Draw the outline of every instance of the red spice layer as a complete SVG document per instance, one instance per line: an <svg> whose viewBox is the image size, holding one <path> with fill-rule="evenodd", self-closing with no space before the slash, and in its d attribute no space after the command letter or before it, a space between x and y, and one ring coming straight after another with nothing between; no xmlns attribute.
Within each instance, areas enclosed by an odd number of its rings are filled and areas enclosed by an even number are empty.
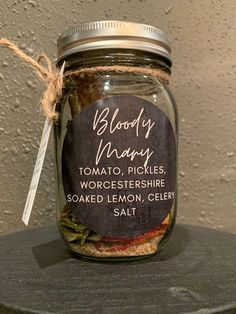
<svg viewBox="0 0 236 314"><path fill-rule="evenodd" d="M121 250L122 251L126 250L127 249L131 246L140 244L144 243L151 238L159 236L165 233L167 227L169 222L169 214L162 223L162 224L157 227L152 229L145 233L137 237L132 239L128 238L122 239L118 238L106 237L102 238L101 241L96 242L95 245L96 249L101 252L102 251L112 252Z"/></svg>

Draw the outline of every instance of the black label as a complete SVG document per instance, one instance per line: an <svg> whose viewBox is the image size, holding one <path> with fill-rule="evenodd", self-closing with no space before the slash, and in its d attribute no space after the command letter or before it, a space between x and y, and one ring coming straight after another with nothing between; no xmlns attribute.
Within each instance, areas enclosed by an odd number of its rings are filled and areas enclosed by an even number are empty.
<svg viewBox="0 0 236 314"><path fill-rule="evenodd" d="M132 96L112 96L94 102L74 117L70 124L65 137L62 155L62 171L64 190L67 201L72 205L73 214L80 223L84 224L91 230L104 236L125 238L138 236L147 231L160 225L171 209L175 198L176 176L176 144L175 137L171 123L165 114L153 104L143 99Z"/></svg>

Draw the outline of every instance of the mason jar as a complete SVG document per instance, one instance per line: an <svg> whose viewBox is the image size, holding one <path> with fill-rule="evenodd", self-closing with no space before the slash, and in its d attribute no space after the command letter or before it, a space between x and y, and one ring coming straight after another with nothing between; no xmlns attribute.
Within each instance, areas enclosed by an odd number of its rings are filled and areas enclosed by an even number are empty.
<svg viewBox="0 0 236 314"><path fill-rule="evenodd" d="M58 68L65 64L63 97L55 109L59 112L59 118L54 124L56 164L56 194L59 230L72 252L83 258L107 261L118 261L146 258L157 253L169 237L175 223L177 194L177 116L176 105L168 87L168 83L171 71L170 39L159 29L149 25L119 21L101 21L82 24L66 31L58 38Z"/></svg>

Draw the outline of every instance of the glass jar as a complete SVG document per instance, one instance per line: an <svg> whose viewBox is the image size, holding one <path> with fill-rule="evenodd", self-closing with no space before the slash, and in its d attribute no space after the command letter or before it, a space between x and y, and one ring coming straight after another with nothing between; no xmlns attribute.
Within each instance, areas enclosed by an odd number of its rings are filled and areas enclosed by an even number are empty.
<svg viewBox="0 0 236 314"><path fill-rule="evenodd" d="M55 107L60 116L54 125L56 161L58 226L62 235L72 252L84 258L109 261L145 258L156 254L168 238L175 223L177 192L177 118L176 105L167 85L162 79L160 73L169 76L171 66L169 39L162 31L154 27L136 23L113 21L104 21L83 24L67 31L58 38L58 68L65 62L64 99ZM155 70L151 74L150 69Z"/></svg>

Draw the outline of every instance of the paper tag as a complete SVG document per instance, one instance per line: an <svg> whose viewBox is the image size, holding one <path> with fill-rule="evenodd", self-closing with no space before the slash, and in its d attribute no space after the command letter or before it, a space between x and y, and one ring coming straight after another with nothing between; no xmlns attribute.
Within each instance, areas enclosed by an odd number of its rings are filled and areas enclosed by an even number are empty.
<svg viewBox="0 0 236 314"><path fill-rule="evenodd" d="M46 118L44 126L40 144L34 169L29 190L26 201L22 218L22 220L27 226L29 221L32 210L33 205L37 189L41 173L44 160L46 151L48 144L50 133L52 126L53 123L50 119ZM65 63L65 61L62 66L60 71L60 75L62 75L64 71ZM54 106L54 111L55 109L56 103Z"/></svg>

